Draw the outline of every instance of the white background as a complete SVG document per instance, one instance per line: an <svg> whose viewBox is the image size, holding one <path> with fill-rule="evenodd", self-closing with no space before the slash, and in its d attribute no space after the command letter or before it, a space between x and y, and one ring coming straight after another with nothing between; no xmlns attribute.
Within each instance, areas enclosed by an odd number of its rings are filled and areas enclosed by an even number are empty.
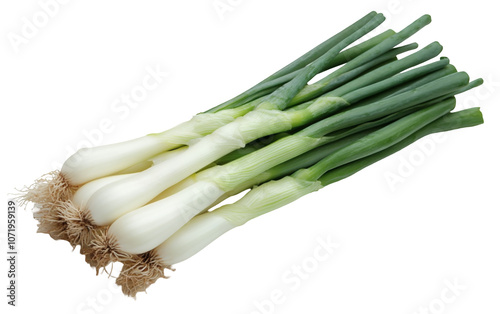
<svg viewBox="0 0 500 314"><path fill-rule="evenodd" d="M498 104L500 87L498 31L498 12L491 1L318 1L273 1L221 0L233 9L218 15L213 0L179 1L66 1L34 35L16 48L8 38L20 33L27 20L44 13L38 1L2 1L0 8L1 33L0 48L2 128L2 187L6 196L61 164L71 150L83 143L90 132L98 144L113 143L166 129L241 92L372 10L383 12L388 19L376 33L388 28L399 30L426 12L432 15L433 22L407 42L417 41L421 47L437 39L444 47L443 55L473 78L484 77L486 85L458 98L459 108L481 105L486 125L458 131L410 147L353 176L228 233L193 258L180 264L170 280L161 280L135 300L122 296L108 276L98 276L67 243L54 241L44 234L36 234L36 225L29 210L19 212L19 305L15 310L5 305L6 266L4 257L0 266L1 306L18 313L142 313L159 310L170 313L394 313L445 313L498 313L500 309L500 239L498 193L500 112ZM149 68L158 68L169 74L136 107L126 111L123 104L112 104L141 84ZM327 259L314 264L313 253L322 239L339 245ZM294 265L306 264L307 278L289 277ZM5 213L1 220L1 251L5 252ZM101 139L96 133L101 123L110 123ZM390 185L386 176L399 176L400 182ZM455 293L447 287L457 281L460 287ZM282 294L271 306L271 295Z"/></svg>

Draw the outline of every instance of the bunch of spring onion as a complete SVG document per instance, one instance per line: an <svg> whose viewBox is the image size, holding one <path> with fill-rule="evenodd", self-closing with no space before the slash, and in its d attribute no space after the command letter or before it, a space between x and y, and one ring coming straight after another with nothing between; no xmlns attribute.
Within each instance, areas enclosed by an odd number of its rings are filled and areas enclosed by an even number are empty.
<svg viewBox="0 0 500 314"><path fill-rule="evenodd" d="M399 32L390 30L350 48L351 44L373 30L384 21L383 15L372 12L242 94L169 130L122 143L81 150L67 160L61 170L45 176L25 191L24 199L36 204L40 232L48 233L55 239L66 239L74 247L79 245L89 264L100 269L113 262L122 262L123 267L117 282L126 294L134 296L164 275L164 269L190 257L227 231L265 213L283 206L305 195L348 176L429 134L482 124L482 117L478 108L451 113L455 105L455 96L481 84L482 80L469 81L468 75L452 66L447 58L429 61L440 54L442 47L437 41L401 58L397 56L417 48L417 44L399 45L430 22L430 16L424 15ZM234 203L214 209L219 202L246 190L250 191ZM308 84L315 76L332 68L330 74L312 84Z"/></svg>

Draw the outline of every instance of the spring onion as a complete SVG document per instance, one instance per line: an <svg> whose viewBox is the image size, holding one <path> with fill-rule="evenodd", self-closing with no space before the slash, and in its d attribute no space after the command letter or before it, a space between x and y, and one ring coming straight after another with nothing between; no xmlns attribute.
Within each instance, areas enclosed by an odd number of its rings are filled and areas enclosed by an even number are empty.
<svg viewBox="0 0 500 314"><path fill-rule="evenodd" d="M34 203L37 210L33 215L39 221L38 231L69 242L73 248L79 247L86 261L98 271L113 262L122 262L123 267L117 281L127 295L133 296L164 276L164 270L194 255L223 234L261 215L286 205L301 197L350 176L364 168L396 152L429 134L473 126L483 123L481 112L476 108L454 112L456 96L482 84L482 78L470 81L467 73L456 69L447 57L439 57L443 47L436 41L418 50L417 42L398 46L431 22L426 14L398 32L388 30L358 44L353 43L378 27L385 19L381 13L371 12L241 94L170 129L119 143L83 149L68 158L60 171L50 172L22 191L21 201ZM217 208L218 204L231 196L242 195L237 201ZM331 72L314 81L320 73Z"/></svg>

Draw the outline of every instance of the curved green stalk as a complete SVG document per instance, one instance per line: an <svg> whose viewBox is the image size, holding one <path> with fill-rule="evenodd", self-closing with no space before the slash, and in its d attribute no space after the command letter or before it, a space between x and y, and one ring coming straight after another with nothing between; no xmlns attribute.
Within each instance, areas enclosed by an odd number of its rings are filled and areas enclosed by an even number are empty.
<svg viewBox="0 0 500 314"><path fill-rule="evenodd" d="M292 175L292 177L303 180L312 181L316 181L326 172L332 169L353 161L373 154L391 146L399 142L413 133L440 117L448 113L454 108L456 103L455 98L452 98L410 114L362 138L348 146L328 156L309 168L301 170Z"/></svg>
<svg viewBox="0 0 500 314"><path fill-rule="evenodd" d="M347 164L329 171L322 175L319 180L323 186L326 186L339 181L350 176L367 167L403 149L425 136L431 134L480 125L484 122L481 112L477 107L456 112L450 113L440 118L396 144L379 152Z"/></svg>
<svg viewBox="0 0 500 314"><path fill-rule="evenodd" d="M262 90L266 86L272 86L273 90L277 87L291 80L303 67L317 59L348 36L365 24L377 15L376 11L372 11L354 23L309 51L280 70L274 73L248 90L233 98L221 104L206 111L205 113L214 112L239 106L249 101L253 95ZM346 53L338 56L337 60L333 60L329 63L330 68L343 63L372 47L381 40L390 35L392 31L389 30L370 41L364 43L357 46L357 49L353 49Z"/></svg>
<svg viewBox="0 0 500 314"><path fill-rule="evenodd" d="M452 64L447 64L446 66L422 77L410 82L405 83L397 86L388 90L378 93L359 102L351 108L360 107L373 102L408 91L453 73L457 72L456 68ZM440 60L450 60L444 57Z"/></svg>
<svg viewBox="0 0 500 314"><path fill-rule="evenodd" d="M258 107L261 109L277 109L281 110L285 109L290 102L307 83L310 80L317 74L325 70L330 60L337 56L347 46L371 31L381 24L385 19L384 15L378 14L376 16L337 44L320 57L304 67L293 79L279 88L268 96Z"/></svg>
<svg viewBox="0 0 500 314"><path fill-rule="evenodd" d="M337 130L371 120L379 118L403 109L409 108L416 105L450 93L455 90L468 84L469 76L464 72L458 72L436 80L406 92L387 98L378 101L362 107L356 108L339 113L314 124L298 132L296 134L313 137L320 137Z"/></svg>

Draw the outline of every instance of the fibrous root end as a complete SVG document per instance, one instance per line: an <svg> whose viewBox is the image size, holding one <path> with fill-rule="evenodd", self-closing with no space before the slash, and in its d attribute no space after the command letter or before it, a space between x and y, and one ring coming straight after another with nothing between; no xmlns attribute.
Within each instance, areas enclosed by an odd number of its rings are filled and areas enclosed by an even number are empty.
<svg viewBox="0 0 500 314"><path fill-rule="evenodd" d="M153 251L148 252L135 256L135 259L123 263L123 267L116 281L117 285L121 286L124 294L135 298L138 292L145 292L147 288L161 278L168 278L164 273L165 269L175 270L170 266L165 264L157 254Z"/></svg>

